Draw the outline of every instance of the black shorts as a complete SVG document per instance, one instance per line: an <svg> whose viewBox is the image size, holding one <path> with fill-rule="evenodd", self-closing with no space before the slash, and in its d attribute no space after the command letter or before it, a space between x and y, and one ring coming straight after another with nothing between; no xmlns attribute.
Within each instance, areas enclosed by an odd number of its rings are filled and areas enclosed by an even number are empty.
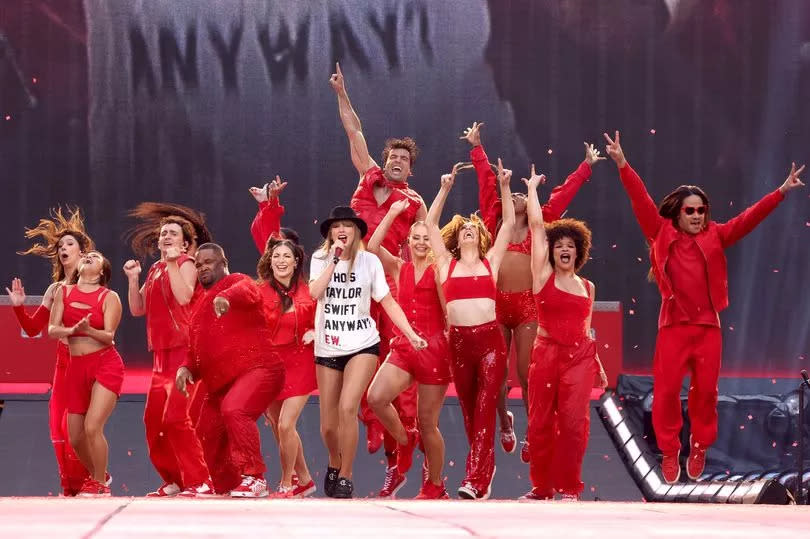
<svg viewBox="0 0 810 539"><path fill-rule="evenodd" d="M356 356L362 354L367 354L379 356L380 352L379 342L366 348L348 355L332 357L324 357L316 356L314 364L319 365L343 372L346 366L351 359Z"/></svg>

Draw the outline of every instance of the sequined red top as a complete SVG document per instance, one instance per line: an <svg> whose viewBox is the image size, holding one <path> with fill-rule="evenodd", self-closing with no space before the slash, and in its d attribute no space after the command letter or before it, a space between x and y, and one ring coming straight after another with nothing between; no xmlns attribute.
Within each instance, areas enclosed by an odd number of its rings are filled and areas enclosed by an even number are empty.
<svg viewBox="0 0 810 539"><path fill-rule="evenodd" d="M495 282L489 262L485 257L481 259L488 271L488 275L475 276L453 277L453 272L458 260L454 258L451 261L446 280L442 283L442 287L446 302L463 299L468 299L487 298L495 300L497 294Z"/></svg>
<svg viewBox="0 0 810 539"><path fill-rule="evenodd" d="M189 320L191 313L191 303L182 306L176 299L172 291L166 261L158 261L153 264L148 272L144 286L144 294L146 317L147 344L149 351L174 348L188 345ZM193 259L187 255L183 254L176 261L178 268L184 264L189 263L193 264Z"/></svg>
<svg viewBox="0 0 810 539"><path fill-rule="evenodd" d="M262 304L262 296L258 286L246 274L229 274L206 291L194 305L190 326L190 356L186 365L196 378L204 381L209 391L216 392L224 388L240 375L255 368L280 364L281 360L269 347L270 331ZM218 319L214 313L213 300L217 296L225 297L230 303L230 310Z"/></svg>
<svg viewBox="0 0 810 539"><path fill-rule="evenodd" d="M62 325L69 328L75 325L83 318L89 314L90 315L89 322L91 327L98 330L104 330L104 319L103 306L104 300L109 292L108 288L101 286L97 289L91 292L84 292L78 289L77 285L67 285L63 287L64 293L63 301L64 307L62 318ZM71 337L86 336L86 334L76 332ZM89 308L76 307L72 304L80 304L87 305Z"/></svg>
<svg viewBox="0 0 810 539"><path fill-rule="evenodd" d="M415 269L412 262L407 262L401 265L398 284L398 301L411 325L417 332L426 337L443 332L445 328L445 317L435 279L435 266L431 264L425 270L418 283L415 280ZM398 329L396 334L401 334Z"/></svg>
<svg viewBox="0 0 810 539"><path fill-rule="evenodd" d="M549 338L558 343L565 345L573 345L588 337L586 333L586 321L591 312L592 303L590 282L582 279L589 297L585 297L560 290L555 283L555 274L552 273L541 290L535 295L538 317L538 323L546 332Z"/></svg>

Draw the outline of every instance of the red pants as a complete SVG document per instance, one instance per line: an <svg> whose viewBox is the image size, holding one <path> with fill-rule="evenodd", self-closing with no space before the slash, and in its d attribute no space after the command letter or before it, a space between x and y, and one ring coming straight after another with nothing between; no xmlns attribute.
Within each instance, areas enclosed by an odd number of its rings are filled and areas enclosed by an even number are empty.
<svg viewBox="0 0 810 539"><path fill-rule="evenodd" d="M203 455L203 451L190 417L190 407L198 391L197 385L190 386L188 398L178 391L175 386L176 371L186 358L188 350L185 346L171 349L154 350L154 369L144 411L144 421L147 445L151 462L164 482L176 484L183 488L199 485L209 478L209 474Z"/></svg>
<svg viewBox="0 0 810 539"><path fill-rule="evenodd" d="M76 455L68 441L67 428L67 371L70 360L70 352L68 346L60 341L57 345L56 363L49 404L49 426L51 439L58 465L61 485L64 495L73 496L79 491L88 475L87 471Z"/></svg>
<svg viewBox="0 0 810 539"><path fill-rule="evenodd" d="M262 476L267 471L261 451L257 420L283 388L285 375L283 366L280 362L275 367L257 368L244 373L223 389L206 395L197 429L215 488L216 493L227 493L241 483L241 475Z"/></svg>
<svg viewBox="0 0 810 539"><path fill-rule="evenodd" d="M503 380L503 376L506 366L506 350L503 335L497 323L493 322L476 326L451 326L449 332L449 341L451 361L450 365L465 424L465 429L470 448L466 461L465 481L470 482L475 489L482 493L488 490L494 471L495 462L494 449L497 399Z"/></svg>
<svg viewBox="0 0 810 539"><path fill-rule="evenodd" d="M581 470L589 434L589 403L595 375L597 371L595 342L589 339L572 346L562 345L539 335L535 341L528 373L528 439L530 451L530 476L533 488L544 495L551 496L556 491L578 495L582 492L584 485L581 480Z"/></svg>
<svg viewBox="0 0 810 539"><path fill-rule="evenodd" d="M680 449L680 433L682 425L682 417L680 395L683 378L687 372L691 372L691 385L688 395L688 410L693 441L703 448L709 448L717 439L717 414L718 382L722 351L722 336L720 327L693 325L676 325L660 328L657 337L653 369L654 379L654 395L652 409L652 418L658 446L664 454L672 454Z"/></svg>

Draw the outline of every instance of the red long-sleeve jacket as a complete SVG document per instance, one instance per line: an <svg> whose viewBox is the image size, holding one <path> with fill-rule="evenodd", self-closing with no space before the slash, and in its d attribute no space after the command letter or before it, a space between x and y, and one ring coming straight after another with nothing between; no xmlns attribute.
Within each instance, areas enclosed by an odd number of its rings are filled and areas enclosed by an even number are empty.
<svg viewBox="0 0 810 539"><path fill-rule="evenodd" d="M471 148L470 156L478 177L479 189L479 206L482 220L494 240L498 221L502 214L502 206L496 190L497 179L482 145ZM548 223L559 219L573 199L580 188L591 176L591 166L584 161L571 173L562 184L554 187L546 204L542 205L543 220Z"/></svg>
<svg viewBox="0 0 810 539"><path fill-rule="evenodd" d="M190 356L186 366L195 378L203 380L208 390L214 393L222 389L243 373L256 368L275 365L282 360L270 349L270 329L264 312L262 296L258 286L246 275L237 273L226 276L205 292L195 304L190 326ZM229 311L218 319L214 313L213 300L217 295L227 299L231 305Z"/></svg>
<svg viewBox="0 0 810 539"><path fill-rule="evenodd" d="M294 310L296 318L296 332L297 342L299 345L305 332L314 328L314 321L317 304L311 297L308 286L302 279L292 296ZM271 342L275 343L275 339L282 313L281 300L277 292L269 285L265 283L259 286L263 302L265 315L270 333Z"/></svg>
<svg viewBox="0 0 810 539"><path fill-rule="evenodd" d="M280 203L278 197L273 197L267 201L259 204L259 208L255 217L251 225L251 234L259 253L264 253L268 239L273 235L280 236L281 218L285 211L284 207Z"/></svg>
<svg viewBox="0 0 810 539"><path fill-rule="evenodd" d="M635 216L649 245L652 269L662 297L658 328L687 321L686 310L678 306L671 282L666 272L667 260L671 253L671 245L677 239L678 231L670 219L660 216L657 208L637 173L627 164L620 171L620 178L629 196ZM707 227L694 237L705 259L711 302L718 313L729 305L727 260L723 250L736 242L750 232L775 209L784 198L783 194L777 189L726 223L709 222Z"/></svg>

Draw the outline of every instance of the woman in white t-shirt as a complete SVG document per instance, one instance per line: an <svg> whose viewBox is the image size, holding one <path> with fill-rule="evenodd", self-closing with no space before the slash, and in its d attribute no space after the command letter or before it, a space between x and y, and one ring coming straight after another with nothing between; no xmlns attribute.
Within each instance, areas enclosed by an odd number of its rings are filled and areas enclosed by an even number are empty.
<svg viewBox="0 0 810 539"><path fill-rule="evenodd" d="M415 349L422 350L428 345L410 326L404 313L390 293L381 263L376 256L365 251L362 240L367 232L367 225L350 207L338 206L333 209L329 218L321 222L320 229L324 241L320 249L313 254L310 269L310 294L318 302L315 320L315 357L317 379L320 396L321 434L329 454L329 463L323 489L328 497L352 498L352 469L358 438L357 414L361 399L377 368L380 337L370 312L371 300L377 301Z"/></svg>

